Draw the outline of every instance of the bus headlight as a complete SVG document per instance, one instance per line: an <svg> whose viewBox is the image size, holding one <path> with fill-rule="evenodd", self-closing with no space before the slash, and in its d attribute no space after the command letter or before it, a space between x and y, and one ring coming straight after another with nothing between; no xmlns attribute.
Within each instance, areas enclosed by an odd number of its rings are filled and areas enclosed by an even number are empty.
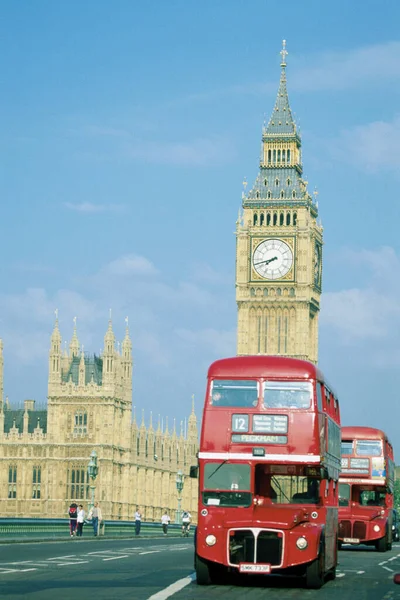
<svg viewBox="0 0 400 600"><path fill-rule="evenodd" d="M296 545L298 549L303 550L307 548L308 547L308 543L305 537L299 537L296 542Z"/></svg>
<svg viewBox="0 0 400 600"><path fill-rule="evenodd" d="M205 541L208 546L211 546L215 545L217 540L215 536L211 534L206 537Z"/></svg>
<svg viewBox="0 0 400 600"><path fill-rule="evenodd" d="M379 532L380 531L380 527L377 525L375 525L373 529L374 529L375 532Z"/></svg>

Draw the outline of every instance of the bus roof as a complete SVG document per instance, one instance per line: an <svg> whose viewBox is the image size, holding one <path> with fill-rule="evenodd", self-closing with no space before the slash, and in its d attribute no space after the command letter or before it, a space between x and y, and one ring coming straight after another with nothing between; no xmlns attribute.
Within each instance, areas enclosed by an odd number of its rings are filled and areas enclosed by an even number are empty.
<svg viewBox="0 0 400 600"><path fill-rule="evenodd" d="M211 378L235 377L239 378L258 377L268 378L275 377L282 378L317 379L324 382L324 377L322 373L315 364L308 361L288 357L274 356L265 356L257 355L255 356L239 356L228 358L218 360L211 364L208 371L208 377Z"/></svg>
<svg viewBox="0 0 400 600"><path fill-rule="evenodd" d="M388 439L386 434L382 430L375 428L370 427L354 426L343 426L341 429L342 436L342 440L347 440L351 439L360 440L373 440Z"/></svg>

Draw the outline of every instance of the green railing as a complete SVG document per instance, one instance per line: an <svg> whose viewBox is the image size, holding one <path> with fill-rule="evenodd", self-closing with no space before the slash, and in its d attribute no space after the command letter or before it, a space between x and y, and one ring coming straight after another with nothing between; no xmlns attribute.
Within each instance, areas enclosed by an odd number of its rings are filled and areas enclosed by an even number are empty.
<svg viewBox="0 0 400 600"><path fill-rule="evenodd" d="M69 536L69 519L7 518L0 518L0 542L9 539L26 539L43 538L47 539L52 538L63 538ZM135 524L131 521L113 521L105 520L104 534L108 537L125 537L127 538L135 536ZM142 522L140 534L143 537L151 536L155 537L163 535L161 524L152 522ZM168 530L168 535L176 537L181 534L181 526L176 524L170 524ZM92 526L90 522L84 525L83 534L93 535Z"/></svg>

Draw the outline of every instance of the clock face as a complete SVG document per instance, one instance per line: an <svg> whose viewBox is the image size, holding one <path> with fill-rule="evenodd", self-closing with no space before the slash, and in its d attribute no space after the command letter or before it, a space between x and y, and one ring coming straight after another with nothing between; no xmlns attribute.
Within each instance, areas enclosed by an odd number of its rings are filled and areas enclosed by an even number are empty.
<svg viewBox="0 0 400 600"><path fill-rule="evenodd" d="M319 286L321 281L321 248L319 245L315 245L314 256L314 283Z"/></svg>
<svg viewBox="0 0 400 600"><path fill-rule="evenodd" d="M260 243L256 248L253 255L253 267L260 276L266 279L273 280L279 279L285 276L291 268L293 263L293 254L288 244L279 239L267 239Z"/></svg>

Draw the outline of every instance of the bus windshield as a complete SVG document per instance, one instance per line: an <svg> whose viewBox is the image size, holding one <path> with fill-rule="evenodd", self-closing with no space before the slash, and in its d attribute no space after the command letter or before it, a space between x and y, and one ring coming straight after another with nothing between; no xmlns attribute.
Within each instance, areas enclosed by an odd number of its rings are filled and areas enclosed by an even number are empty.
<svg viewBox="0 0 400 600"><path fill-rule="evenodd" d="M206 463L204 466L204 490L202 493L203 504L208 505L223 506L227 507L232 506L250 506L251 502L250 483L250 464L238 464L225 462L218 462Z"/></svg>
<svg viewBox="0 0 400 600"><path fill-rule="evenodd" d="M279 408L302 409L310 408L312 397L312 384L309 382L295 381L268 381L264 383L264 404L265 408Z"/></svg>
<svg viewBox="0 0 400 600"><path fill-rule="evenodd" d="M212 406L237 407L246 407L257 406L258 396L258 388L257 381L253 380L214 380L212 386Z"/></svg>
<svg viewBox="0 0 400 600"><path fill-rule="evenodd" d="M272 475L270 481L270 485L267 484L270 489L268 495L273 502L279 504L296 504L319 503L319 487L320 483L318 479L301 475Z"/></svg>

